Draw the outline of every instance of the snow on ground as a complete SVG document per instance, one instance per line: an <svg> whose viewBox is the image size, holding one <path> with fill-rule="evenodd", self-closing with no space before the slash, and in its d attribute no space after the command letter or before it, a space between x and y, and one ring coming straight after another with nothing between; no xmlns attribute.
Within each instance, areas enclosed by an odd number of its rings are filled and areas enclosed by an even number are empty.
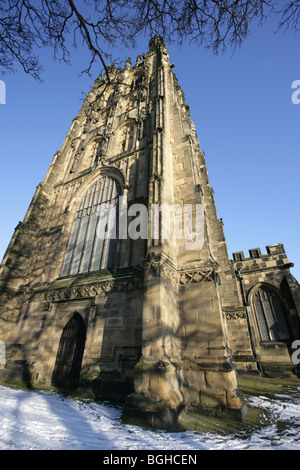
<svg viewBox="0 0 300 470"><path fill-rule="evenodd" d="M268 418L268 423L256 428L249 434L240 433L228 436L216 433L195 433L190 431L175 433L148 430L132 425L122 424L121 418L122 410L105 403L97 403L85 400L72 400L50 392L19 390L0 386L0 450L152 450L246 450L262 450L269 449L300 450L300 386L298 395L278 395L272 400L262 397L253 397L250 401L253 405L272 413Z"/></svg>

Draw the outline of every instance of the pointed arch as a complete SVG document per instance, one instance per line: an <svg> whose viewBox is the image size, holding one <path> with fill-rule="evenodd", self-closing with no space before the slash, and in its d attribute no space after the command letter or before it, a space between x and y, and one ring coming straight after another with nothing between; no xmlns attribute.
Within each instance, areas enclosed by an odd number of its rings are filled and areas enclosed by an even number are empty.
<svg viewBox="0 0 300 470"><path fill-rule="evenodd" d="M108 269L113 267L114 257L117 235L118 209L119 197L121 193L120 183L113 177L108 174L104 174L89 187L81 198L80 202L77 208L71 231L62 272L62 276L72 275L97 271L101 269Z"/></svg>
<svg viewBox="0 0 300 470"><path fill-rule="evenodd" d="M249 299L255 314L261 341L280 341L285 342L289 340L290 336L288 326L286 319L285 308L280 293L271 285L264 283L260 283L253 287L250 292Z"/></svg>
<svg viewBox="0 0 300 470"><path fill-rule="evenodd" d="M62 332L57 353L55 364L52 377L52 385L58 387L70 388L77 387L79 382L82 360L85 345L86 335L86 330L84 322L82 318L78 313L74 313L65 326Z"/></svg>

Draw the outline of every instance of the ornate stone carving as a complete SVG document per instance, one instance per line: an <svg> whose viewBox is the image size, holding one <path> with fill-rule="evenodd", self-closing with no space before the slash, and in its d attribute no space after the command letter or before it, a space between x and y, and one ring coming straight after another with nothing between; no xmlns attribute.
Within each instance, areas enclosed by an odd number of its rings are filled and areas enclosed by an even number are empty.
<svg viewBox="0 0 300 470"><path fill-rule="evenodd" d="M209 282L214 280L215 278L213 269L210 269L206 270L200 270L184 272L181 273L179 281L181 285L193 284L196 283Z"/></svg>
<svg viewBox="0 0 300 470"><path fill-rule="evenodd" d="M225 313L226 320L231 320L244 319L246 318L246 314L244 310L237 310L233 311L227 311L223 312Z"/></svg>
<svg viewBox="0 0 300 470"><path fill-rule="evenodd" d="M70 168L70 173L74 173L76 170L79 164L80 159L81 157L81 153L77 153L74 157L73 163L71 169Z"/></svg>
<svg viewBox="0 0 300 470"><path fill-rule="evenodd" d="M147 259L144 263L144 275L146 276L150 275L161 276L177 284L179 280L179 274L175 267L166 259L161 259L161 257L151 253L148 255Z"/></svg>
<svg viewBox="0 0 300 470"><path fill-rule="evenodd" d="M209 269L196 270L190 271L179 271L166 260L162 260L159 256L154 255L156 254L149 254L146 261L144 263L144 275L147 276L149 275L162 276L168 279L181 285L195 284L199 284L203 282L209 282L218 280L218 275L213 268Z"/></svg>
<svg viewBox="0 0 300 470"><path fill-rule="evenodd" d="M136 278L132 278L123 282L106 282L85 286L70 287L63 289L56 289L51 291L37 292L32 295L31 300L38 301L56 302L84 298L92 298L98 296L103 296L109 293L127 293L135 290L139 290L143 289L143 283L142 279Z"/></svg>
<svg viewBox="0 0 300 470"><path fill-rule="evenodd" d="M161 271L161 266L160 259L159 257L155 257L155 255L149 254L146 261L144 263L144 275L147 276L152 274L158 276L160 275Z"/></svg>

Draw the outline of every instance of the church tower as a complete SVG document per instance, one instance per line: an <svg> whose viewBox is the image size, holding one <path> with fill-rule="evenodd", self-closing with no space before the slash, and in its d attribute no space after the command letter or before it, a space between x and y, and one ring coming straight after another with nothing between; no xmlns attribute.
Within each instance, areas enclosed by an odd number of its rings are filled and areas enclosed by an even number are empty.
<svg viewBox="0 0 300 470"><path fill-rule="evenodd" d="M172 70L165 44L160 37L150 40L148 53L138 58L134 67L128 59L124 69L111 67L108 74L98 78L73 122L61 148L55 155L43 182L39 184L23 222L18 225L2 262L0 275L1 303L0 332L7 349L7 364L0 372L0 379L7 382L27 378L33 386L63 388L89 387L97 393L108 390L123 390L128 396L125 409L127 417L161 426L172 424L183 408L211 415L242 420L245 413L244 397L237 389L235 369L231 359L224 310L242 303L232 265L229 260L221 221L217 217L213 193L209 183L205 159L181 89Z"/></svg>

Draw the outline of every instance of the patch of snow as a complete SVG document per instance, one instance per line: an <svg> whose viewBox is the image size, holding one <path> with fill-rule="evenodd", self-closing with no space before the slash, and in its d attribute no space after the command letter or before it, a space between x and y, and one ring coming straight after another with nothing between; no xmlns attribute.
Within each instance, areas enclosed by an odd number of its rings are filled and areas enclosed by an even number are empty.
<svg viewBox="0 0 300 470"><path fill-rule="evenodd" d="M252 397L249 404L260 408L268 413L268 424L259 428L253 428L253 431L226 436L218 433L199 433L188 431L175 433L171 432L148 430L137 426L123 424L121 419L122 410L105 403L97 403L86 400L72 400L50 392L17 390L8 387L0 386L0 450L112 450L238 450L252 450L277 449L300 450L300 394L297 398L286 395L277 395L276 399L270 400L265 397Z"/></svg>

